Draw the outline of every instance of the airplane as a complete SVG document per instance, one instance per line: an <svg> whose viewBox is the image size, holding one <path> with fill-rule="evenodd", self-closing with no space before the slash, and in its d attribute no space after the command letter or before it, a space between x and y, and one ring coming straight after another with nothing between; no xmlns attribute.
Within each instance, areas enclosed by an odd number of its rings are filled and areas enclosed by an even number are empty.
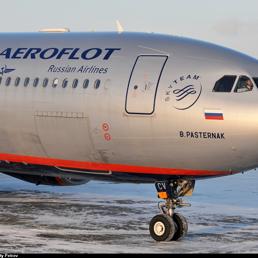
<svg viewBox="0 0 258 258"><path fill-rule="evenodd" d="M28 33L0 33L0 172L31 183L46 185L65 186L85 184L90 180L155 184L158 196L162 201L159 205L160 213L152 218L149 224L150 236L157 242L182 240L188 231L187 219L175 209L191 205L183 201L183 197L192 195L196 180L232 175L253 169L258 166L258 103L258 60L233 50L210 43L182 37L152 33L128 32L71 32L65 29L46 29L38 32Z"/></svg>

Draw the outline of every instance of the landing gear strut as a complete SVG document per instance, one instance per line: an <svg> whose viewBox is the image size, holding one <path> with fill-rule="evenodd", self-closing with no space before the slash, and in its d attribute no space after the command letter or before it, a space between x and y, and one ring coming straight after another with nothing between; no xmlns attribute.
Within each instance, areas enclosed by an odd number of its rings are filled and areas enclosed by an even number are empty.
<svg viewBox="0 0 258 258"><path fill-rule="evenodd" d="M185 180L179 179L179 180L156 182L155 185L158 193L158 197L166 201L159 204L160 214L152 218L149 226L150 234L153 239L157 241L176 241L182 239L187 233L188 229L188 225L187 221L184 216L178 213L174 213L176 208L188 207L192 205L184 203L181 197L186 196L191 196L194 189L195 181L189 180Z"/></svg>

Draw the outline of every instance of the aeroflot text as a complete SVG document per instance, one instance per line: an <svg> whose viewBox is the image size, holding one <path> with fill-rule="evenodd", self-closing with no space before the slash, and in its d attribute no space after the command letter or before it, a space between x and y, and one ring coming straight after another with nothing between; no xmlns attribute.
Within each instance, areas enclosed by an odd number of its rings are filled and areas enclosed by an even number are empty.
<svg viewBox="0 0 258 258"><path fill-rule="evenodd" d="M38 58L46 60L53 59L61 59L76 60L81 59L86 60L90 60L98 58L102 58L104 60L109 60L112 55L117 51L121 51L121 48L104 48L106 49L96 48L85 49L75 48L64 48L60 49L56 48L49 48L45 49L39 48L20 48L13 50L12 48L8 48L0 52L0 57L4 57L6 59L38 59Z"/></svg>

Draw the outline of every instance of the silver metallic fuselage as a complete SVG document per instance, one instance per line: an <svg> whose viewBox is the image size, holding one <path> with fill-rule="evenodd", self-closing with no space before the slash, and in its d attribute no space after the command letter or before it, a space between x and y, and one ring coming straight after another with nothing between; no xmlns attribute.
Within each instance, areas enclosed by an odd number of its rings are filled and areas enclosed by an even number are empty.
<svg viewBox="0 0 258 258"><path fill-rule="evenodd" d="M68 54L56 59L41 59L38 54L33 58L23 58L21 53L17 59L0 56L0 66L16 69L11 73L3 74L0 89L0 153L67 160L91 162L95 164L114 164L158 168L167 168L191 171L216 171L235 173L258 167L258 90L255 86L252 92L239 93L231 92L227 93L213 92L214 84L225 75L258 77L258 61L240 53L210 44L183 38L163 35L134 33L37 33L23 34L0 34L0 49L35 48L72 48L89 49L94 48L103 49L102 54L97 58L87 60L83 59L70 59ZM173 94L177 86L195 85L199 91L188 95L180 101ZM206 120L204 114L206 110L221 110L224 120ZM21 78L22 83L27 76L32 80L28 87L13 85L17 77ZM59 83L54 89L50 83L47 87L42 87L43 78L48 78L52 82L56 77ZM107 60L104 59L106 48L122 49L114 52ZM137 73L136 69L140 69L146 60L146 71ZM36 77L41 80L37 87L33 87L32 82ZM102 69L108 72L91 72L90 67ZM89 79L89 86L85 90L82 85L85 79ZM9 87L4 84L7 77L13 78ZM72 88L73 79L79 79L78 87ZM67 77L69 86L63 88L62 83ZM98 79L102 82L97 90L94 84ZM143 84L136 85L141 75ZM83 72L78 70L82 67L90 69ZM152 62L157 69L153 69Z"/></svg>

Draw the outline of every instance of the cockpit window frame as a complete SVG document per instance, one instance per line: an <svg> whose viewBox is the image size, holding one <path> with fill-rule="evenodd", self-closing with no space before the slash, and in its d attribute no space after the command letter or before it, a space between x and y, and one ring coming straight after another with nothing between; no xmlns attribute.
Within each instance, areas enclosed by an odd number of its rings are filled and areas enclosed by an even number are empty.
<svg viewBox="0 0 258 258"><path fill-rule="evenodd" d="M258 76L252 76L251 78L252 82L253 80L254 86L256 86L256 90L258 90ZM257 80L257 81L256 82L256 80Z"/></svg>
<svg viewBox="0 0 258 258"><path fill-rule="evenodd" d="M238 76L236 81L234 87L233 93L249 93L253 92L256 85L255 81L254 81L252 77L253 76L247 75L242 74ZM241 91L242 90L238 91L237 92L239 84L241 79L245 77L248 80L250 80L252 84L252 89L250 90L244 90L244 87L243 90ZM241 89L240 87L239 89Z"/></svg>
<svg viewBox="0 0 258 258"><path fill-rule="evenodd" d="M222 76L216 81L214 86L212 90L213 93L231 93L235 86L238 78L238 76L234 74L235 75L226 74ZM222 87L220 88L223 89L223 87L219 86L218 83L224 79L226 77L231 77L232 80L235 80L231 82L231 86L230 90L225 90L226 88L224 90L219 90L221 89L218 87Z"/></svg>

